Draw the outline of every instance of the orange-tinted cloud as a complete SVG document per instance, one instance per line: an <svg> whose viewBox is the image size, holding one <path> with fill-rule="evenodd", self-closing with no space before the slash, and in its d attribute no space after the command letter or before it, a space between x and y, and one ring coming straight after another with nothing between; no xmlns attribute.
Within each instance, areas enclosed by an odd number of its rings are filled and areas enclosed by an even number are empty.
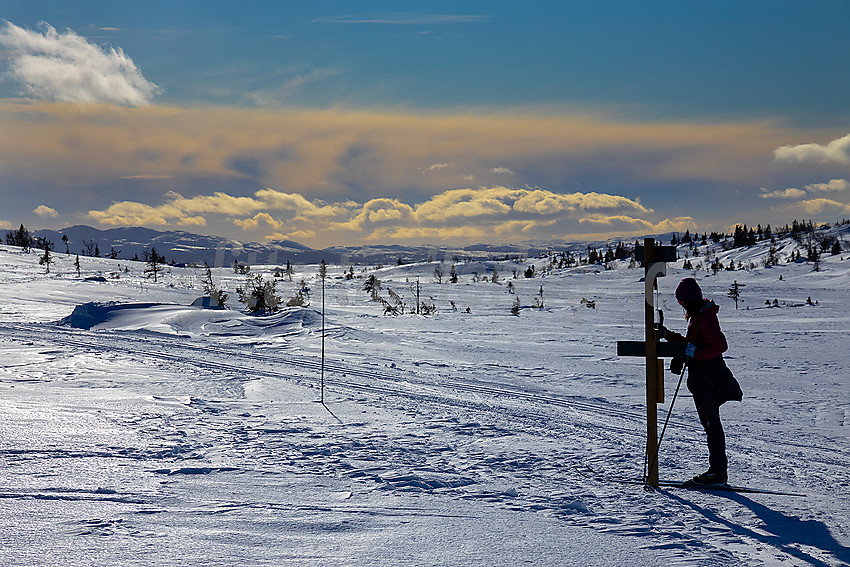
<svg viewBox="0 0 850 567"><path fill-rule="evenodd" d="M850 204L837 201L832 199L819 198L802 201L796 205L808 215L816 216L824 214L845 214L850 213Z"/></svg>
<svg viewBox="0 0 850 567"><path fill-rule="evenodd" d="M59 183L62 178L72 183L102 182L116 179L161 180L160 186L190 178L255 180L257 185L324 198L345 195L361 199L393 194L401 188L426 194L473 177L483 184L501 182L509 171L514 183L528 183L528 171L544 180L568 177L577 164L619 171L638 182L690 178L728 181L749 177L756 161L759 165L788 134L768 123L714 124L629 123L592 115L530 113L447 113L436 115L395 112L333 110L252 110L225 108L185 109L157 107L131 108L53 104L25 104L8 102L0 104L0 164L7 173Z"/></svg>
<svg viewBox="0 0 850 567"><path fill-rule="evenodd" d="M328 203L270 189L258 190L253 197L233 197L224 193L188 198L173 192L167 194L168 202L155 206L129 201L118 202L103 210L91 210L89 216L103 225L211 225L218 222L230 222L244 230L268 239L314 240L328 234L343 235L345 241L417 240L460 242L491 237L507 240L559 237L566 238L575 230L600 234L611 233L630 234L650 230L682 230L695 227L691 217L653 221L633 215L649 215L653 212L638 201L617 196L594 193L558 194L547 190L496 186L443 191L420 203L407 203L397 198L381 197L358 203L350 200L337 203Z"/></svg>
<svg viewBox="0 0 850 567"><path fill-rule="evenodd" d="M312 238L313 244L329 244L389 235L442 239L511 238L547 238L589 233L604 235L683 223L658 216L659 202L635 191L624 197L622 188L698 180L730 192L760 176L774 151L795 134L768 122L706 124L629 122L598 114L532 110L438 113L334 109L253 110L229 108L179 108L6 102L0 102L0 173L35 185L62 188L56 195L85 191L92 219L104 225L205 226L210 230L241 228L247 238L259 239L279 234ZM619 191L608 189L575 182L576 170L590 171L622 180ZM66 211L69 203L50 202Z"/></svg>
<svg viewBox="0 0 850 567"><path fill-rule="evenodd" d="M58 212L52 208L42 204L35 208L33 212L40 217L45 218L58 218L59 216Z"/></svg>

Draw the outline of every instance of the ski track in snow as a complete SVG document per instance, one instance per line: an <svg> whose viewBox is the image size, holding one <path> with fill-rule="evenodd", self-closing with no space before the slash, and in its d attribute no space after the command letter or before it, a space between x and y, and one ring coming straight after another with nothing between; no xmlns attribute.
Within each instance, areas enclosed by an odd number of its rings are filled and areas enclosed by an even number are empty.
<svg viewBox="0 0 850 567"><path fill-rule="evenodd" d="M722 408L734 483L808 493L808 498L669 490L649 492L610 479L641 476L645 435L641 361L613 357L615 340L640 338L643 312L637 270L566 270L530 281L516 280L521 296L545 284L548 308L509 316L510 294L494 301L492 287L431 285L429 291L443 306L454 293L476 303L471 317L448 311L431 318L383 318L354 281L333 280L325 367L325 405L317 403L320 366L317 319L310 308L295 323L282 316L278 328L251 329L225 310L199 324L178 308L138 310L128 319L86 331L58 324L32 303L67 314L88 292L76 282L55 278L31 294L42 277L35 257L0 253L11 297L0 323L0 503L6 510L0 537L0 564L112 564L448 565L453 564L563 564L580 550L586 565L850 565L850 463L846 337L850 314L845 299L850 260L829 262L822 284L798 266L715 275L702 282L710 297L720 298L732 278L748 282L747 292L762 298L819 296L822 305L736 311L722 302L721 323L730 340L729 364L745 388L745 401ZM684 386L663 444L659 462L663 477L685 478L705 467L704 440ZM194 293L177 269L170 282L137 295L145 283L110 284L112 295L176 302ZM380 273L400 290L413 267ZM580 308L578 298L593 295L598 309ZM672 289L678 279L673 272L661 284ZM667 376L668 403L677 378ZM772 269L787 276L779 283Z"/></svg>

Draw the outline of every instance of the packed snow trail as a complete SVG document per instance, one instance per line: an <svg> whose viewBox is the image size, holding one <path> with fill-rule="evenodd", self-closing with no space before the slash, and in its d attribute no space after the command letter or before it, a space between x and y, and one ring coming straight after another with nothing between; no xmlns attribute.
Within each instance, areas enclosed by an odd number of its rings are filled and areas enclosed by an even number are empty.
<svg viewBox="0 0 850 567"><path fill-rule="evenodd" d="M552 516L525 516L529 504L519 500L511 469L532 467L476 446L486 440L499 444L513 435L492 425L462 421L442 410L440 417L411 417L410 410L372 409L364 416L361 402L353 415L345 415L345 400L335 400L332 406L345 423L334 422L313 399L314 390L289 384L292 380L269 371L261 380L241 373L234 363L200 367L190 360L136 352L129 354L44 338L43 328L27 335L18 325L14 336L3 326L4 369L15 373L4 399L3 457L8 475L0 497L15 504L3 550L4 563L39 563L39 554L65 548L63 564L179 564L202 560L206 564L260 563L339 564L387 563L450 564L458 554L484 562L509 565L538 545L536 564L550 564L595 548L630 565L663 564L651 553L634 554L625 541L567 524ZM584 509L572 493L547 497L570 510ZM524 526L512 546L510 535L517 526ZM19 358L41 359L30 365Z"/></svg>
<svg viewBox="0 0 850 567"><path fill-rule="evenodd" d="M247 481L246 492L264 477L307 475L344 482L344 494L430 494L439 499L500 506L504 513L541 512L575 527L592 527L603 532L642 538L650 549L681 550L685 558L708 546L701 542L702 523L692 518L697 534L681 528L671 533L663 529L664 519L682 521L682 513L660 512L656 504L640 512L652 497L637 490L620 490L603 482L589 482L572 469L586 462L622 463L631 467L640 455L641 411L587 399L563 400L552 394L522 395L508 388L471 381L464 390L460 379L443 382L436 376L428 386L429 373L357 366L360 361L331 365L344 379L329 373L330 409L343 418L343 424L322 416L313 400L317 360L304 354L260 350L245 356L243 348L197 345L179 337L133 332L81 332L53 326L0 325L0 345L30 343L24 353L38 362L15 364L18 388L30 383L56 387L49 376L67 376L62 389L82 387L157 391L143 396L144 411L128 400L130 412L98 408L112 428L147 438L147 448L106 445L94 449L58 450L42 453L8 451L5 457L30 460L36 455L66 462L127 462L149 479L147 489L123 491L98 484L82 490L64 487L4 493L5 497L117 503L147 507L163 500L193 498L193 490L214 491ZM258 503L246 494L228 498L226 506L242 510L270 509L275 502ZM80 533L120 533L121 524L112 519L106 524L89 521ZM192 494L162 495L163 486L188 478ZM732 558L716 548L704 558L719 564ZM699 447L698 431L691 428L689 444ZM633 528L651 518L651 530ZM113 375L110 368L125 368L124 376Z"/></svg>

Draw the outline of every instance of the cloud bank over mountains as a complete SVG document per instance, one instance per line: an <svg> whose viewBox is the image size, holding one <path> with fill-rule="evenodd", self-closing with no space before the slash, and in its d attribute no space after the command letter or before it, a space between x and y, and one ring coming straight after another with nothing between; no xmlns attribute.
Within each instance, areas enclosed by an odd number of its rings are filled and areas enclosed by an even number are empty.
<svg viewBox="0 0 850 567"><path fill-rule="evenodd" d="M683 217L656 223L642 218L653 212L637 200L597 193L560 194L541 189L524 188L520 189L499 186L448 190L419 203L409 204L397 198L376 198L360 203L351 200L329 203L319 200L309 200L296 193L288 193L267 188L256 192L253 197L235 197L222 192L188 198L173 192L168 194L166 203L156 206L130 201L116 202L106 209L89 211L89 217L104 226L203 226L215 222L230 222L246 231L265 230L267 240L312 240L321 232L332 232L354 240L377 241L458 241L495 236L506 240L548 238L554 233L583 231L593 233L616 227L621 232L635 232L682 230L695 227L692 217Z"/></svg>

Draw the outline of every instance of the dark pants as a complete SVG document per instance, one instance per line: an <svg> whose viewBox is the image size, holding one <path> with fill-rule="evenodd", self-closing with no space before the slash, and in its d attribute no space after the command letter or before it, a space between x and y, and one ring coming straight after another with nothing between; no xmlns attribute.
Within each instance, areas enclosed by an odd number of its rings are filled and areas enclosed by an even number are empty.
<svg viewBox="0 0 850 567"><path fill-rule="evenodd" d="M706 362L692 360L689 363L687 386L692 393L700 421L706 433L709 453L709 471L723 474L727 472L727 458L725 448L725 436L720 418L720 405L731 399L741 400L740 388L734 378L728 370L721 356Z"/></svg>
<svg viewBox="0 0 850 567"><path fill-rule="evenodd" d="M712 400L700 400L695 396L694 398L700 421L706 433L709 453L709 471L716 473L727 473L727 462L728 464L725 448L725 436L720 418L719 404Z"/></svg>

